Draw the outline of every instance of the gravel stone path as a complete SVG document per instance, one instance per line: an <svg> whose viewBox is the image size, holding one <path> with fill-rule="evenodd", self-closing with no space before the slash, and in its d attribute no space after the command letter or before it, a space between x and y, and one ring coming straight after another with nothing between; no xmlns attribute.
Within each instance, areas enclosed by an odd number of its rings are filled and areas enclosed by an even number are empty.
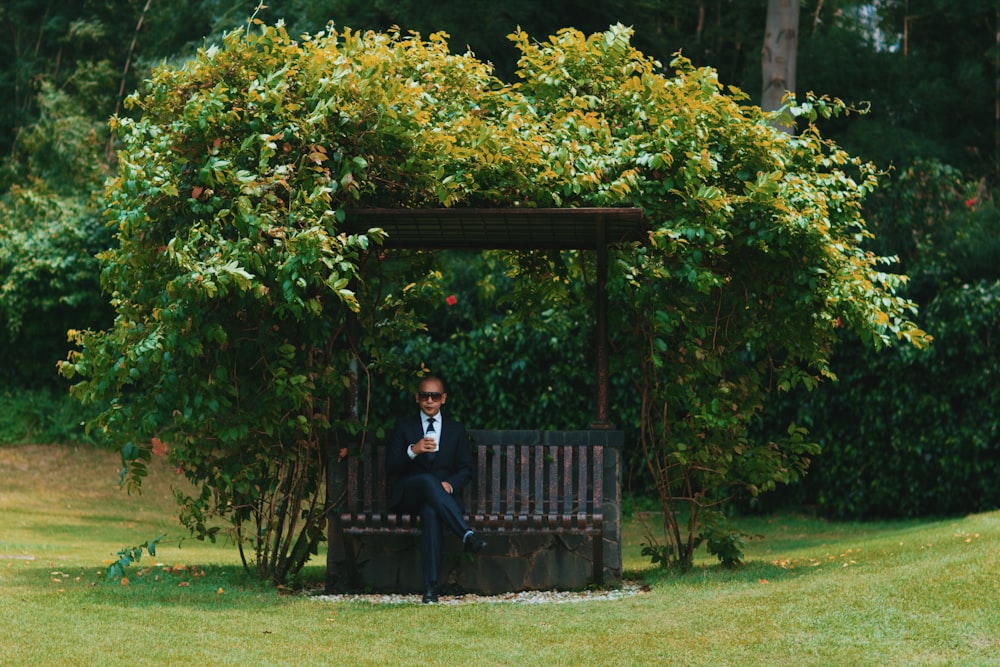
<svg viewBox="0 0 1000 667"><path fill-rule="evenodd" d="M528 591L487 596L483 595L441 595L438 604L447 605L492 604L559 604L575 602L617 600L643 594L649 591L648 585L624 584L620 589L584 591ZM340 602L344 601L371 604L421 604L421 594L311 594L310 599L321 602L327 601Z"/></svg>

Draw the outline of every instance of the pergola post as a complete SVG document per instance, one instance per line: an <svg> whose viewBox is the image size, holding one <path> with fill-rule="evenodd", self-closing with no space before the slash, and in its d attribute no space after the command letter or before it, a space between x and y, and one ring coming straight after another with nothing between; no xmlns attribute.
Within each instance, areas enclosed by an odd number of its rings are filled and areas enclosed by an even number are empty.
<svg viewBox="0 0 1000 667"><path fill-rule="evenodd" d="M604 216L600 215L595 219L596 235L596 245L595 243L597 269L595 303L596 317L595 335L596 371L596 419L590 428L597 429L612 429L609 419L609 400L608 333L608 297L607 288L608 266L608 250L606 224Z"/></svg>

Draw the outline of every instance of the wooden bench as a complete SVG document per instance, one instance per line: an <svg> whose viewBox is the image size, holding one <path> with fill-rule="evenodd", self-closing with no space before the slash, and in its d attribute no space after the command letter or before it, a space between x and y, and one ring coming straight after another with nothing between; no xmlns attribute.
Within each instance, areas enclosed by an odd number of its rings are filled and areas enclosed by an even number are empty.
<svg viewBox="0 0 1000 667"><path fill-rule="evenodd" d="M593 582L603 584L604 565L603 522L604 446L587 443L561 444L504 444L478 441L477 431L469 431L475 447L473 477L463 496L468 524L488 539L490 534L550 533L587 535L593 542ZM387 505L387 486L385 478L386 446L369 438L363 446L347 458L346 483L337 523L346 535L360 535L373 533L410 534L420 532L419 517L391 512Z"/></svg>

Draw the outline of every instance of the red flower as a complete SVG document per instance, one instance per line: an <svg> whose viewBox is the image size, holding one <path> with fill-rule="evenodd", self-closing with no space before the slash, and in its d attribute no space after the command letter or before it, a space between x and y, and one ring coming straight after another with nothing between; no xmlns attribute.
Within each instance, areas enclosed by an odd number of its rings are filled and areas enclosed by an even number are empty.
<svg viewBox="0 0 1000 667"><path fill-rule="evenodd" d="M970 198L965 201L965 206L968 208L973 208L977 202L977 198L973 197L974 198Z"/></svg>
<svg viewBox="0 0 1000 667"><path fill-rule="evenodd" d="M161 456L167 454L168 448L167 444L163 442L157 437L153 437L151 441L152 448L152 452L154 455Z"/></svg>
<svg viewBox="0 0 1000 667"><path fill-rule="evenodd" d="M446 298L446 302L449 306L453 306L457 304L458 300L457 298L453 293Z"/></svg>

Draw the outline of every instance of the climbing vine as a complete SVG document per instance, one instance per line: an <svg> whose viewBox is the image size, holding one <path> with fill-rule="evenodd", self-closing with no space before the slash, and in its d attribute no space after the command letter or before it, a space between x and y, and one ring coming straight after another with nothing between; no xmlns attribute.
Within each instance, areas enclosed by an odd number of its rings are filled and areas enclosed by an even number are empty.
<svg viewBox="0 0 1000 667"><path fill-rule="evenodd" d="M183 66L163 66L111 124L120 146L117 176L108 184L104 203L118 243L101 255L102 281L118 316L110 330L73 332L78 348L62 366L75 395L104 409L90 429L122 452L125 480L138 488L154 451L165 451L201 492L179 496L182 523L198 536L211 537L213 518L226 517L246 565L277 584L295 575L316 551L325 524L324 461L334 434L360 428L351 410L358 372L389 373L378 350L422 325L411 307L433 270L400 290L374 279L383 232L345 233L346 212L352 207L570 206L639 206L649 224L649 244L617 250L611 297L631 312L642 452L658 488L666 517L661 538L650 533L650 547L671 564L689 565L693 547L704 538L733 560L712 511L733 486L759 491L801 475L813 450L793 427L791 437L753 446L743 434L769 391L817 381L827 372L827 352L839 325L882 345L900 338L920 344L924 335L905 319L910 304L894 295L901 278L880 272L880 260L859 250L866 233L858 202L876 184L874 171L823 141L812 124L796 138L772 131L768 117L720 85L712 72L677 59L673 76L630 45L631 31L619 25L589 37L568 28L540 44L521 33L510 36L521 52L517 83L505 84L472 55L450 53L445 35L362 34L346 29L292 39L283 27L256 24L202 50ZM835 102L819 99L785 110L796 115L821 115L842 110ZM692 522L685 537L676 520L684 513ZM368 324L359 338L351 324L355 316ZM553 281L539 281L537 290L558 289ZM545 271L544 256L528 272Z"/></svg>

